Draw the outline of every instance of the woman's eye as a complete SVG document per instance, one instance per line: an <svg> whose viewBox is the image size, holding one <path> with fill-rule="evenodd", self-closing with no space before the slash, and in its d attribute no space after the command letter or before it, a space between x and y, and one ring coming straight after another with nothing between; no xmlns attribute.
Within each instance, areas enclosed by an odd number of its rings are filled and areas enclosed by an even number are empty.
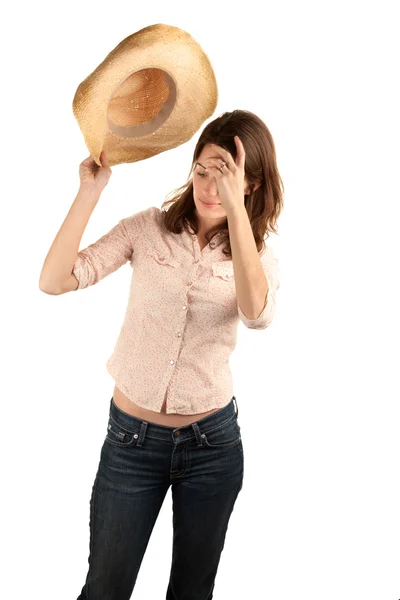
<svg viewBox="0 0 400 600"><path fill-rule="evenodd" d="M203 173L198 172L198 174L200 177L204 177L206 175Z"/></svg>

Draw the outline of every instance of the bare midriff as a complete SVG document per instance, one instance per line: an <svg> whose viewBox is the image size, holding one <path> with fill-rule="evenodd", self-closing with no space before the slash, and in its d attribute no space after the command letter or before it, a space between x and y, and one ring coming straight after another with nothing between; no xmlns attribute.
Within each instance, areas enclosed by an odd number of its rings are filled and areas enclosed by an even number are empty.
<svg viewBox="0 0 400 600"><path fill-rule="evenodd" d="M219 410L218 408L203 413L187 415L182 415L173 413L167 414L166 411L166 397L164 398L164 402L160 413L142 408L129 399L116 385L113 394L113 399L118 408L132 416L145 421L172 427L178 427L187 425L197 421Z"/></svg>

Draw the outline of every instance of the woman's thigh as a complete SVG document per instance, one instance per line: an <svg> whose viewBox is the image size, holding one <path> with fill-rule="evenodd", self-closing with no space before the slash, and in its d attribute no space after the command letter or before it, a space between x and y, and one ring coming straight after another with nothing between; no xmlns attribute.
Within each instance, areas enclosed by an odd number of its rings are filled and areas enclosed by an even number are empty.
<svg viewBox="0 0 400 600"><path fill-rule="evenodd" d="M173 556L167 598L188 597L201 600L211 598L217 571L225 541L228 524L236 501L243 484L244 468L244 460L243 447L237 418L233 417L223 426L205 433L201 447L193 441L187 445L187 459L186 470L174 479L172 487L174 535L173 544ZM199 426L201 432L201 420Z"/></svg>
<svg viewBox="0 0 400 600"><path fill-rule="evenodd" d="M123 438L124 430L116 421L110 420L111 426L103 445L90 501L90 538L89 567L85 585L78 600L130 600L142 560L158 515L169 487L169 471L171 452L171 446L164 441L146 436L145 444L139 446L129 431Z"/></svg>

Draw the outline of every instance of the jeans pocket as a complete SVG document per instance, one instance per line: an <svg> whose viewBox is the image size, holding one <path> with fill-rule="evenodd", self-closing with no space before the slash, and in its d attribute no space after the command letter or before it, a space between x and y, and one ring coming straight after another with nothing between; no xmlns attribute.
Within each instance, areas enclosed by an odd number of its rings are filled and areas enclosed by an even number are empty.
<svg viewBox="0 0 400 600"><path fill-rule="evenodd" d="M216 429L202 433L205 445L211 448L219 448L221 449L230 448L241 443L241 431L236 415Z"/></svg>
<svg viewBox="0 0 400 600"><path fill-rule="evenodd" d="M121 447L128 447L136 444L137 440L139 436L139 432L130 431L119 423L110 415L108 420L107 431L105 441L113 445Z"/></svg>

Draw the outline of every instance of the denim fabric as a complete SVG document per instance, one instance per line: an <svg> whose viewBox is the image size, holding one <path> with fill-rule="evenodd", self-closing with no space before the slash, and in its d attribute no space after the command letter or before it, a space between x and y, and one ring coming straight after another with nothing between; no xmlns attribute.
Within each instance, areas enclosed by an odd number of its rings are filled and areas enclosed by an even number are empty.
<svg viewBox="0 0 400 600"><path fill-rule="evenodd" d="M120 410L111 398L108 425L90 501L90 534L89 567L86 579L78 600L129 600L154 526L168 489L172 489L173 511L173 541L171 570L165 600L212 600L216 576L231 513L243 483L244 459L236 399L234 395L228 404L214 413L190 425L174 428L140 420ZM221 589L221 599L226 597Z"/></svg>

